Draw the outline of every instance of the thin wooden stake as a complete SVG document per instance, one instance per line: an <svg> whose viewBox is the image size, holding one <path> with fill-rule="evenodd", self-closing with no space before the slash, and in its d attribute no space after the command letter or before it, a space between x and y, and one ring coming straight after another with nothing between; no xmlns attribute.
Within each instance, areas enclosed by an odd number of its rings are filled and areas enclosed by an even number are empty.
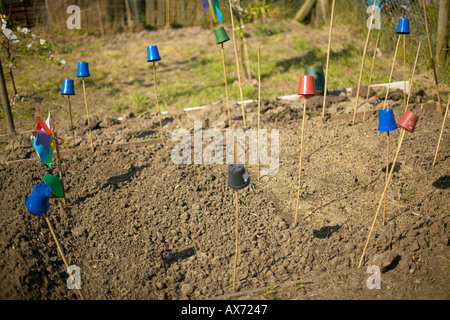
<svg viewBox="0 0 450 320"><path fill-rule="evenodd" d="M427 14L425 0L422 1L423 4L424 16L426 30L427 34L428 44L430 54L430 58L432 66L434 77L436 89L438 100L438 105L439 111L443 116L443 112L441 104L441 99L440 94L438 81L435 63L432 50L431 43L430 35L427 20Z"/></svg>
<svg viewBox="0 0 450 320"><path fill-rule="evenodd" d="M244 129L247 129L245 113L243 96L242 85L241 77L240 72L239 61L238 57L236 40L235 33L235 28L234 23L233 12L231 2L231 0L229 0L230 14L231 16L233 40L235 55L235 56L237 71L239 85L241 104L242 112Z"/></svg>
<svg viewBox="0 0 450 320"><path fill-rule="evenodd" d="M400 43L401 35L399 35L396 47L394 54L393 60L391 68L390 75L389 79L386 93L384 102L383 109L386 109L387 102L387 98L390 90L390 85L393 74L394 66L395 66L396 56L398 51L399 43Z"/></svg>
<svg viewBox="0 0 450 320"><path fill-rule="evenodd" d="M62 186L63 196L63 201L64 207L66 204L66 199L65 190L64 177L61 159L60 154L60 152L58 140L56 132L54 132L55 143L57 160L59 169L59 174Z"/></svg>
<svg viewBox="0 0 450 320"><path fill-rule="evenodd" d="M156 68L155 61L153 61L153 65L154 81L155 92L158 115L160 126L161 139L163 144L164 144L164 139L162 123L161 114L159 105L159 101L157 89L156 72Z"/></svg>
<svg viewBox="0 0 450 320"><path fill-rule="evenodd" d="M303 115L301 131L301 147L299 161L299 180L297 198L297 202L295 216L295 224L297 224L298 211L301 185L302 164L303 153L304 131L304 130L306 118L306 97L304 97L304 102Z"/></svg>
<svg viewBox="0 0 450 320"><path fill-rule="evenodd" d="M353 126L355 123L356 116L358 105L359 96L362 78L364 67L365 58L371 31L372 27L373 18L376 6L374 4L370 20L371 18L370 22L363 53L358 84L355 103L354 112L352 123Z"/></svg>
<svg viewBox="0 0 450 320"><path fill-rule="evenodd" d="M84 76L82 80L83 87L83 91L85 104L87 117L89 131L91 147L92 152L94 152L94 149L92 137L92 133L90 124L90 120L88 108L86 93L85 87L85 83Z"/></svg>
<svg viewBox="0 0 450 320"><path fill-rule="evenodd" d="M407 35L403 34L403 38L404 52L404 62L403 60L404 64L403 73L404 91L404 105L406 109L406 36Z"/></svg>
<svg viewBox="0 0 450 320"><path fill-rule="evenodd" d="M238 251L239 231L238 233L239 227L239 208L238 191L235 191L235 196L236 214L236 218L235 237L235 255L234 264L233 283L233 292L235 292L236 282L236 275L237 263Z"/></svg>
<svg viewBox="0 0 450 320"><path fill-rule="evenodd" d="M260 45L258 45L258 120L257 141L257 147L258 167L258 181L260 178L260 147L259 143L260 137L260 123L261 103L261 78L260 57Z"/></svg>
<svg viewBox="0 0 450 320"><path fill-rule="evenodd" d="M223 64L224 76L225 85L226 97L227 106L228 114L228 120L230 130L232 128L231 119L231 114L229 100L229 95L227 81L226 65L225 61L224 46L222 41L221 46L222 60Z"/></svg>
<svg viewBox="0 0 450 320"><path fill-rule="evenodd" d="M330 20L329 37L328 46L327 57L326 68L325 77L324 98L323 102L322 119L324 118L325 114L325 109L327 97L327 89L328 77L329 65L331 46L332 33L333 25L334 14L335 4L335 0L333 0L332 5L331 16Z"/></svg>
<svg viewBox="0 0 450 320"><path fill-rule="evenodd" d="M52 235L56 244L58 251L66 267L66 271L69 275L71 279L72 277L72 276L69 272L69 266L66 260L63 252L55 233L51 224L47 216L45 216L45 219ZM84 300L84 298L80 290L75 286L79 295L82 300ZM72 283L75 283L75 281L76 280L72 279Z"/></svg>
<svg viewBox="0 0 450 320"><path fill-rule="evenodd" d="M445 113L443 121L441 130L440 135L436 149L435 156L432 165L432 169L434 169L434 168L437 158L440 146L440 144L442 139L445 126L445 124L448 114L450 103L450 97L449 100L447 104Z"/></svg>
<svg viewBox="0 0 450 320"><path fill-rule="evenodd" d="M400 135L400 139L396 154L387 180L380 200L378 206L368 237L366 241L366 243L362 253L358 267L359 268L361 267L365 254L366 250L372 234L381 206L383 204L383 200L386 194L387 189L390 181L392 177L395 166L401 147L405 134L406 130L403 129Z"/></svg>
<svg viewBox="0 0 450 320"><path fill-rule="evenodd" d="M75 141L75 137L73 121L72 113L71 108L70 95L67 95L68 99L69 109L70 114L71 126L70 131L72 131L73 141L72 146L74 146Z"/></svg>
<svg viewBox="0 0 450 320"><path fill-rule="evenodd" d="M419 43L416 55L415 61L412 72L410 83L408 96L404 111L405 113L408 109L409 103L412 90L413 81L416 67L419 56L421 46L421 42L419 42Z"/></svg>
<svg viewBox="0 0 450 320"><path fill-rule="evenodd" d="M388 131L387 133L387 139L386 158L386 174L385 183L387 183L389 174L389 157L390 141L389 137L390 135ZM384 201L383 216L383 225L385 225L386 207L387 197L388 196L384 197Z"/></svg>
<svg viewBox="0 0 450 320"><path fill-rule="evenodd" d="M377 38L375 46L372 60L372 64L370 74L369 80L367 93L366 98L365 107L363 117L363 121L365 121L366 114L369 96L370 94L370 88L373 72L376 56L379 41L381 30L382 29L378 29Z"/></svg>

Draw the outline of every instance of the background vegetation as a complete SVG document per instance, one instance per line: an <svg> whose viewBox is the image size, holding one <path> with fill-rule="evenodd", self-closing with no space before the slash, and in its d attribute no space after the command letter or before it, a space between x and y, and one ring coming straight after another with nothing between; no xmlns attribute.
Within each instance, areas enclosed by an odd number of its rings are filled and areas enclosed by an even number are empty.
<svg viewBox="0 0 450 320"><path fill-rule="evenodd" d="M82 30L68 30L65 26L67 17L65 1L54 0L47 16L41 16L29 30L13 23L13 30L21 41L10 49L10 58L6 60L5 39L1 55L5 71L12 67L18 95L11 98L14 118L25 119L22 127L30 128L36 114L45 114L47 110L67 115L67 98L60 95L62 79L75 77L77 61L89 61L92 77L87 80L90 104L103 106L93 109L93 114L102 117L109 115L120 116L129 111L137 113L155 110L151 67L145 63L145 46L157 43L163 60L158 65L158 92L163 110L201 106L225 98L220 50L216 45L212 29L221 25L211 20L209 12L205 13L199 1L169 1L171 8L169 28L165 22L161 7L155 12L162 18L159 24L145 15L149 11L142 7L132 15L130 25L124 1L115 0L100 1L104 31L100 30L96 1L78 1L82 9ZM245 28L240 30L248 49L250 77L241 69L244 80L244 99L255 99L257 95L256 75L258 46L261 45L262 97L272 97L296 93L299 77L309 65L326 65L329 19L314 27L310 24L314 14L302 23L292 20L304 1L274 1L241 1L242 7L248 10L264 4L269 11L243 15ZM369 16L366 12L367 4L364 0L336 1L328 90L352 87L357 85L365 40L367 33L366 21ZM420 1L411 3L407 10L391 10L390 15L383 13L379 48L372 83L387 83L397 36L395 32L399 18L407 15L411 22L411 35L407 38L406 56L408 81L414 61L418 43L423 42L416 74L418 86L433 93L434 88L422 9ZM230 96L232 100L240 100L232 42L225 43ZM428 21L434 47L437 29L438 1L432 1L427 5ZM377 32L373 29L366 59L363 85L368 83L371 60ZM193 44L193 32L184 31L199 28L211 35L207 43ZM445 102L450 78L448 63L439 76ZM403 48L401 45L393 81L403 80ZM231 33L227 1L222 1L223 25ZM176 43L165 43L158 38L162 35L173 35L178 33L182 35ZM13 83L7 72L6 77L9 93L13 92ZM73 104L82 103L79 88ZM84 108L74 109L75 115L83 116ZM5 118L1 110L0 119Z"/></svg>

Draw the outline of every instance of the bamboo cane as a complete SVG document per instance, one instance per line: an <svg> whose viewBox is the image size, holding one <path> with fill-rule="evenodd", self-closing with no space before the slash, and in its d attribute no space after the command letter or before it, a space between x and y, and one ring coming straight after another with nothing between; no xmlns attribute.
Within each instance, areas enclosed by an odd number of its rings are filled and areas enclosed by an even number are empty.
<svg viewBox="0 0 450 320"><path fill-rule="evenodd" d="M447 104L445 113L443 121L441 130L440 135L436 149L435 156L432 164L432 168L433 170L437 159L438 153L444 130L445 126L445 124L448 114L448 112L450 104L450 97L449 100Z"/></svg>
<svg viewBox="0 0 450 320"><path fill-rule="evenodd" d="M354 112L352 123L353 126L355 123L356 116L358 105L359 96L362 78L364 67L365 58L371 31L372 28L373 18L375 12L375 8L376 6L374 4L372 11L371 18L365 44L361 65L359 78L357 90L355 103Z"/></svg>
<svg viewBox="0 0 450 320"><path fill-rule="evenodd" d="M235 56L237 71L239 85L241 104L242 112L244 129L247 129L245 113L243 95L242 84L240 72L239 61L238 57L236 40L235 33L235 28L234 23L233 12L231 2L231 0L229 0L229 5L231 18L233 34L233 42L235 54Z"/></svg>
<svg viewBox="0 0 450 320"><path fill-rule="evenodd" d="M75 142L75 136L73 122L72 113L71 108L70 95L67 95L68 99L69 109L70 114L71 126L70 131L72 131L73 140L72 144L72 148L74 146Z"/></svg>
<svg viewBox="0 0 450 320"><path fill-rule="evenodd" d="M370 94L370 87L373 73L374 65L376 58L376 54L378 46L381 30L382 29L379 29L377 34L377 38L374 51L372 60L372 64L370 74L368 88L366 98L365 107L363 117L363 121L365 121L366 114L369 96Z"/></svg>
<svg viewBox="0 0 450 320"><path fill-rule="evenodd" d="M383 200L386 194L387 189L390 181L392 177L395 166L401 147L406 132L407 131L403 129L400 135L400 139L396 154L387 180L380 200L378 206L368 237L366 241L366 243L362 253L358 267L359 268L361 267L365 253L373 231L382 203L383 205Z"/></svg>
<svg viewBox="0 0 450 320"><path fill-rule="evenodd" d="M261 78L260 59L260 44L258 47L258 118L257 147L258 167L258 181L260 178L260 148L259 144L260 136L260 123L261 103Z"/></svg>
<svg viewBox="0 0 450 320"><path fill-rule="evenodd" d="M403 38L404 51L403 60L404 64L403 65L403 80L404 88L403 92L404 98L404 106L406 109L406 36L404 33Z"/></svg>
<svg viewBox="0 0 450 320"><path fill-rule="evenodd" d="M94 152L94 149L92 137L92 132L90 122L89 112L88 107L86 94L85 85L85 81L83 76L82 82L83 86L83 90L85 105L87 117L89 132L91 148L92 152Z"/></svg>
<svg viewBox="0 0 450 320"><path fill-rule="evenodd" d="M396 56L398 51L399 43L400 43L401 35L399 35L395 50L392 64L391 68L390 75L387 88L384 102L383 109L386 109L387 102L387 98L390 90L390 85L392 77L395 64Z"/></svg>
<svg viewBox="0 0 450 320"><path fill-rule="evenodd" d="M329 65L331 46L331 41L332 35L333 23L335 4L335 0L333 0L332 5L331 16L330 20L329 37L327 55L326 69L325 76L324 98L323 103L322 115L322 119L324 118L325 114L325 109L327 97L327 91L328 75Z"/></svg>
<svg viewBox="0 0 450 320"><path fill-rule="evenodd" d="M410 83L408 96L404 111L405 112L407 111L409 104L411 94L412 90L413 81L416 67L419 56L421 46L421 42L419 42L419 43L416 55L415 61L412 72Z"/></svg>
<svg viewBox="0 0 450 320"><path fill-rule="evenodd" d="M57 160L59 169L59 174L62 186L63 195L63 199L64 207L66 204L66 199L64 183L64 177L61 159L60 154L59 145L57 135L55 131L54 133L55 143Z"/></svg>
<svg viewBox="0 0 450 320"><path fill-rule="evenodd" d="M389 174L389 155L390 143L389 138L390 136L389 132L386 132L387 139L386 158L386 174L385 183L387 183ZM385 225L386 207L387 197L388 196L384 197L384 201L383 216L383 225Z"/></svg>
<svg viewBox="0 0 450 320"><path fill-rule="evenodd" d="M155 92L157 109L158 113L159 122L160 126L161 139L163 144L164 144L164 139L162 122L160 109L159 105L159 101L157 89L156 72L156 68L155 61L153 61L153 65L154 81Z"/></svg>
<svg viewBox="0 0 450 320"><path fill-rule="evenodd" d="M239 227L239 208L238 191L235 191L235 196L236 214L235 241L235 255L234 264L233 283L233 292L235 292L236 282L236 275L237 263L238 251L239 231L238 233Z"/></svg>
<svg viewBox="0 0 450 320"><path fill-rule="evenodd" d="M295 216L295 224L297 224L298 211L301 185L302 164L303 152L304 132L304 131L306 116L306 97L305 95L304 100L303 117L302 121L301 134L301 147L299 161L299 180L297 198L297 202Z"/></svg>
<svg viewBox="0 0 450 320"><path fill-rule="evenodd" d="M228 114L228 120L229 128L232 128L231 121L231 114L229 100L229 95L227 81L226 67L224 50L223 41L221 44L222 62L223 62L224 78L225 84L226 98Z"/></svg>
<svg viewBox="0 0 450 320"><path fill-rule="evenodd" d="M45 219L49 228L53 238L55 242L59 253L66 267L66 270L70 277L71 279L72 277L72 276L69 272L69 266L67 262L61 247L55 233L51 224L47 216L45 216ZM79 288L75 287L81 299L84 300L84 298ZM74 281L76 280L72 279L72 283L76 282Z"/></svg>

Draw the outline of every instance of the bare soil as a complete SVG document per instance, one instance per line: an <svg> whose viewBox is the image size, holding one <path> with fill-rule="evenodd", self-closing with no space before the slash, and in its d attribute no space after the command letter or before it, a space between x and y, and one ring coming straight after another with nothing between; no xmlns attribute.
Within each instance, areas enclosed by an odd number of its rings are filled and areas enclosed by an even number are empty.
<svg viewBox="0 0 450 320"><path fill-rule="evenodd" d="M325 121L320 117L321 105L308 100L298 224L294 224L299 176L300 133L303 103L299 101L262 100L261 128L280 130L280 165L277 174L258 177L256 165L245 165L251 179L250 187L239 191L239 245L236 292L232 290L236 227L234 193L227 185L227 164L175 165L171 159L171 151L178 142L170 139L172 132L178 128L192 129L195 120L201 120L204 128L227 129L226 103L220 101L193 112L173 111L164 116L165 145L160 143L157 113L129 114L122 120L109 118L91 121L95 152L91 152L85 118L76 119L74 140L67 124L61 126L59 136L67 142L60 151L67 202L52 196L50 210L46 215L52 223L68 263L81 267L81 291L86 300L137 300L314 299L450 299L449 226L450 221L449 130L445 131L435 169L431 168L443 119L435 110L421 109L421 103L429 100L418 95L409 108L420 117L414 133L406 133L387 195L386 225L378 218L361 268L358 264L384 187L386 160L386 135L378 133L378 110L383 106L374 93L364 122L359 112L355 125L351 125L353 97L341 95L340 100L329 104ZM80 299L76 292L67 288L65 267L44 218L30 214L25 207L25 200L45 173L59 174L60 168L56 160L51 168L40 164L31 142L31 132L3 138L0 172L2 203L0 210L0 299L53 300ZM369 289L367 267L374 264L381 268L381 289ZM257 128L257 103L245 105L248 127ZM403 114L402 95L389 101L397 120ZM241 107L232 102L233 127L242 128ZM400 129L390 133L390 163L394 158Z"/></svg>

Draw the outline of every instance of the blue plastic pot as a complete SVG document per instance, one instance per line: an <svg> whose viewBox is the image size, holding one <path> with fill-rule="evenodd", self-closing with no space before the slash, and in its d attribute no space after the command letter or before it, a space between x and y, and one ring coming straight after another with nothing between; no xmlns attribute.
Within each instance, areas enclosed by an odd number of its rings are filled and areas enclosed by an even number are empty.
<svg viewBox="0 0 450 320"><path fill-rule="evenodd" d="M159 54L157 46L148 46L147 49L147 62L157 61L161 60L161 58Z"/></svg>
<svg viewBox="0 0 450 320"><path fill-rule="evenodd" d="M90 77L88 62L78 62L77 68L77 72L76 76L79 77Z"/></svg>
<svg viewBox="0 0 450 320"><path fill-rule="evenodd" d="M39 183L35 185L35 186L32 192L28 198L27 198L25 203L27 210L31 213L35 215L41 215L45 213L49 210L50 202L49 202L52 191L50 187L44 183Z"/></svg>
<svg viewBox="0 0 450 320"><path fill-rule="evenodd" d="M70 79L64 79L63 82L61 93L61 95L75 95L74 86L74 80Z"/></svg>
<svg viewBox="0 0 450 320"><path fill-rule="evenodd" d="M409 19L404 18L400 18L398 23L398 27L396 33L399 34L410 34L409 21Z"/></svg>
<svg viewBox="0 0 450 320"><path fill-rule="evenodd" d="M397 125L395 121L393 110L392 108L388 109L383 109L379 110L379 122L378 131L383 132L388 132L393 131L397 129Z"/></svg>

